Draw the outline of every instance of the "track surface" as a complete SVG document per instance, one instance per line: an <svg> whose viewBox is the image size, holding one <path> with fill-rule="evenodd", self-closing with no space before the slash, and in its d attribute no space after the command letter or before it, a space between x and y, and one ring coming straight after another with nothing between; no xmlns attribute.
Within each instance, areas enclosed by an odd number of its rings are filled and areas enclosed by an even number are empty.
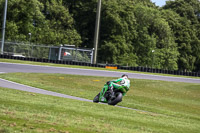
<svg viewBox="0 0 200 133"><path fill-rule="evenodd" d="M6 88L19 90L24 91L36 93L48 95L60 97L73 99L78 100L90 102L92 102L92 100L90 100L86 99L73 96L71 96L59 93L54 92L41 89L25 85L21 84L6 80L0 78L0 86Z"/></svg>
<svg viewBox="0 0 200 133"><path fill-rule="evenodd" d="M11 63L6 63L0 62L0 73L9 73L16 72L35 73L59 73L64 74L83 75L97 76L112 77L120 77L125 72L118 72L102 70L81 69L77 68L73 68L57 67L46 66L32 65L21 64ZM194 83L200 83L200 79L185 78L177 77L164 76L152 75L145 74L131 73L126 72L127 75L128 73L129 78L144 79L156 80L169 81L181 82Z"/></svg>

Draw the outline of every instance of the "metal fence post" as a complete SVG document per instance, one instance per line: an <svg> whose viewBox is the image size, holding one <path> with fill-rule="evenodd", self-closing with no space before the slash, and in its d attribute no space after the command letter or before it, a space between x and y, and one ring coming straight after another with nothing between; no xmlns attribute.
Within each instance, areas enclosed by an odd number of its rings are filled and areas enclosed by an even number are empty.
<svg viewBox="0 0 200 133"><path fill-rule="evenodd" d="M59 60L61 60L61 55L62 45L59 49L58 61Z"/></svg>
<svg viewBox="0 0 200 133"><path fill-rule="evenodd" d="M5 53L4 52L4 48L5 34L6 22L7 8L7 0L5 0L4 14L3 24L2 29L2 37L1 50L1 54Z"/></svg>

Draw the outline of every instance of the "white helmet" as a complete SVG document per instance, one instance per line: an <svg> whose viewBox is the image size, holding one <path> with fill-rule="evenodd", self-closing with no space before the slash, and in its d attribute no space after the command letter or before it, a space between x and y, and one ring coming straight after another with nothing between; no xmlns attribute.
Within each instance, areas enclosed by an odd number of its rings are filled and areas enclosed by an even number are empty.
<svg viewBox="0 0 200 133"><path fill-rule="evenodd" d="M120 77L124 78L122 77L127 78L128 78L128 75L124 74Z"/></svg>

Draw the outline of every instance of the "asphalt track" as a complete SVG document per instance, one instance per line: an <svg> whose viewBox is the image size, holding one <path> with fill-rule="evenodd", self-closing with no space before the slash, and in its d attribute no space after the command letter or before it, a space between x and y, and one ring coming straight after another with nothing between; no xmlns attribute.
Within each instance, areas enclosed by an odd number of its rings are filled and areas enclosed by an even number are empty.
<svg viewBox="0 0 200 133"><path fill-rule="evenodd" d="M6 63L0 62L0 73L11 73L15 72L34 73L59 73L63 74L82 75L96 76L111 77L121 77L121 75L125 73L128 74L129 78L142 79L158 80L167 81L179 82L196 83L200 83L200 79L187 78L177 77L164 76L154 75L144 74L134 73L122 72L118 72L102 70L83 69L77 68L56 67L48 66L32 65L22 64L10 63Z"/></svg>
<svg viewBox="0 0 200 133"><path fill-rule="evenodd" d="M73 96L71 96L59 93L54 92L41 89L25 85L10 81L3 79L0 78L0 86L4 88L14 89L24 91L35 93L43 94L48 95L60 97L73 99L78 100L90 102L92 102L92 100L90 100L86 99Z"/></svg>
<svg viewBox="0 0 200 133"><path fill-rule="evenodd" d="M29 65L25 64L7 63L0 62L0 74L3 73L23 72L26 73L60 73L64 74L83 75L97 76L112 77L119 77L125 73L120 72L107 71L101 70L82 69L76 68L54 67L49 66ZM6 80L0 78L0 86L6 88L14 89L18 90L31 92L60 97L67 98L84 101L91 102L92 102L92 100L71 96L54 92L41 89L24 85L10 81ZM144 74L129 73L125 72L129 75L129 78L145 79L156 80L170 81L179 82L196 83L200 83L200 79L184 78L173 77L165 76L159 76ZM129 108L120 106L115 106L117 107L129 109L138 111L142 112L153 113L147 111Z"/></svg>

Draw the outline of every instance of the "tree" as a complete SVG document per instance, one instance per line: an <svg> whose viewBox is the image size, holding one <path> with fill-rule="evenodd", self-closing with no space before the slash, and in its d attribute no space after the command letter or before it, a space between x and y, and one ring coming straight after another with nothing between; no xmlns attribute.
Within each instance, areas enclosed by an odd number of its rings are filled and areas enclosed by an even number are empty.
<svg viewBox="0 0 200 133"><path fill-rule="evenodd" d="M101 55L99 59L102 61L110 63L125 65L129 64L130 65L134 66L138 65L136 63L137 57L134 52L134 48L132 45L132 40L136 37L135 22L135 17L133 11L133 3L130 1L122 1L110 0L108 1L104 1L102 7L102 13L101 28L100 37L101 39L100 44L101 52L100 50L100 55Z"/></svg>
<svg viewBox="0 0 200 133"><path fill-rule="evenodd" d="M75 27L78 32L81 36L82 45L81 45L82 47L91 48L93 47L94 35L95 24L96 16L97 0L89 0L85 1L81 0L66 0L64 1L63 2L64 6L70 10L68 11L72 14L74 21L75 19Z"/></svg>
<svg viewBox="0 0 200 133"><path fill-rule="evenodd" d="M134 0L134 2L133 0L134 4L140 4L147 7L157 8L154 2L153 4L151 0Z"/></svg>
<svg viewBox="0 0 200 133"><path fill-rule="evenodd" d="M199 34L200 22L199 24L200 16L199 18L200 10L200 2L197 0L177 0L173 1L167 1L166 5L162 8L167 9L174 10L172 11L166 10L163 14L163 15L169 23L170 26L173 30L175 38L175 40L178 45L180 56L178 62L180 71L181 70L186 70L190 71L195 70L200 70L199 66L200 62L200 47Z"/></svg>
<svg viewBox="0 0 200 133"><path fill-rule="evenodd" d="M137 30L138 34L137 39L133 40L133 44L135 49L135 51L138 57L137 63L142 66L152 66L153 60L152 58L154 58L154 67L164 69L176 70L177 68L177 59L178 55L177 46L174 40L172 32L168 24L165 19L162 18L159 10L153 8L147 7L139 4L135 6L134 12L136 17L137 23ZM156 50L153 54L152 50Z"/></svg>
<svg viewBox="0 0 200 133"><path fill-rule="evenodd" d="M27 1L21 0L15 0L11 1L8 1L7 26L6 39L12 41L16 40L19 41L29 41L29 35L27 34L31 33L31 42L38 43L55 45L66 44L72 44L79 45L81 42L81 38L74 27L74 21L73 19L69 13L68 9L64 7L62 1L52 0L31 0Z"/></svg>

